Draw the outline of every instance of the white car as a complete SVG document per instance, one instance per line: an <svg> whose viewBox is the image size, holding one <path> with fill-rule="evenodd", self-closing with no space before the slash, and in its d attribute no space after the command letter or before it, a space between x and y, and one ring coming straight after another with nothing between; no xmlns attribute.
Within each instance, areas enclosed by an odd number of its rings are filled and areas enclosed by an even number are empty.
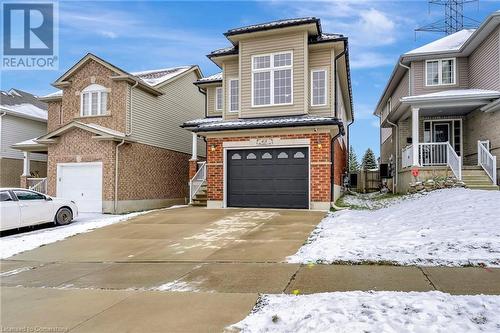
<svg viewBox="0 0 500 333"><path fill-rule="evenodd" d="M51 222L53 222L57 225L65 225L70 223L78 214L77 206L74 201L51 197L47 195L31 190L19 188L0 188L0 213L1 217L0 224L0 231L18 228Z"/></svg>

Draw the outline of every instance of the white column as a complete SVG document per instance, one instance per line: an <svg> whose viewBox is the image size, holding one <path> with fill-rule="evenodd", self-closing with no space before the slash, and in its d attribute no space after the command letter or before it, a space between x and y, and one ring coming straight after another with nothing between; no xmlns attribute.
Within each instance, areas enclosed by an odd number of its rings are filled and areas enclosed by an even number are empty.
<svg viewBox="0 0 500 333"><path fill-rule="evenodd" d="M22 176L30 176L30 153L28 152L24 152L23 168L23 172Z"/></svg>
<svg viewBox="0 0 500 333"><path fill-rule="evenodd" d="M194 131L192 134L192 160L197 160L197 135Z"/></svg>
<svg viewBox="0 0 500 333"><path fill-rule="evenodd" d="M412 108L412 145L413 161L412 165L415 166L419 166L419 108Z"/></svg>

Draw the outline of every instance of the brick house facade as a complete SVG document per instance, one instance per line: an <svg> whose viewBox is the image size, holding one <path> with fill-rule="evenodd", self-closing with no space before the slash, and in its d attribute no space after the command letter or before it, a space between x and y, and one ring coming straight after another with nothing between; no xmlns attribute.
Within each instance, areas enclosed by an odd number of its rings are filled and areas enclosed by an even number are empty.
<svg viewBox="0 0 500 333"><path fill-rule="evenodd" d="M42 98L48 103L48 134L35 139L41 145L45 145L48 153L47 190L49 195L60 196L75 200L80 210L99 211L106 213L118 213L163 207L186 202L188 194L188 172L190 155L190 135L178 128L182 121L194 116L203 114L203 96L193 84L201 75L198 66L190 66L135 73L128 73L89 53L53 84L62 91ZM82 95L87 87L97 85L105 89L106 97L100 96L98 100L105 111L101 114L84 115ZM87 182L74 175L79 169L83 175L94 172ZM172 111L167 108L173 102L187 105ZM82 197L89 196L88 202L78 198L80 191ZM94 110L95 104L88 109ZM169 126L173 128L172 132L168 130Z"/></svg>
<svg viewBox="0 0 500 333"><path fill-rule="evenodd" d="M328 210L341 195L343 179L346 170L348 139L348 127L353 121L347 38L343 35L322 33L319 18L299 18L228 30L224 35L231 41L232 47L214 51L208 56L223 72L198 80L195 84L206 93L206 118L185 122L182 126L207 141L207 162L202 166L206 172L205 186L192 187L192 201L196 204L202 204L195 192L199 189L209 208L242 207L293 208ZM190 166L190 177L195 173L196 161L192 160ZM200 179L194 177L191 182L199 184Z"/></svg>

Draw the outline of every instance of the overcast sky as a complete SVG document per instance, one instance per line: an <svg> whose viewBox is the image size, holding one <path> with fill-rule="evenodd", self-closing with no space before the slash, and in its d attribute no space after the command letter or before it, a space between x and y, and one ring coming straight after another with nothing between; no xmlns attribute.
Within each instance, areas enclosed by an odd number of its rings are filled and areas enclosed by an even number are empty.
<svg viewBox="0 0 500 333"><path fill-rule="evenodd" d="M276 1L242 2L181 2L147 1L134 2L70 1L60 2L59 10L60 31L59 35L60 61L59 71L3 71L1 77L1 89L6 90L13 87L40 95L56 91L50 84L89 51L128 71L135 71L190 64L199 64L205 76L220 70L204 56L212 50L230 45L222 33L231 28L278 19L307 16L315 16L321 19L323 31L341 33L349 37L355 116L355 123L351 128L351 142L359 158L368 147L372 148L378 157L379 151L378 121L372 113L397 59L400 54L443 36L430 33L414 33L415 28L442 18L444 8L434 7L428 8L427 1L391 1L346 0L322 2ZM481 1L464 6L466 15L480 22L492 12L500 9L500 1Z"/></svg>

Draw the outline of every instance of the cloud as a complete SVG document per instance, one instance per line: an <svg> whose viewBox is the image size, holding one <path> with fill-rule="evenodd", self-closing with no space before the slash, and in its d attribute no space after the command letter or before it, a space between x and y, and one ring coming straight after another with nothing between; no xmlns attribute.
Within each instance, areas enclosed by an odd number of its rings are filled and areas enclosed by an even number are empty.
<svg viewBox="0 0 500 333"><path fill-rule="evenodd" d="M374 52L361 49L357 48L357 50L351 52L351 57L350 62L352 69L357 69L376 68L382 66L391 65L394 63L394 59L386 54L378 52Z"/></svg>
<svg viewBox="0 0 500 333"><path fill-rule="evenodd" d="M364 120L368 119L373 120L375 116L373 114L375 107L372 105L360 103L355 103L354 107L355 111L355 116L357 120L364 119Z"/></svg>

